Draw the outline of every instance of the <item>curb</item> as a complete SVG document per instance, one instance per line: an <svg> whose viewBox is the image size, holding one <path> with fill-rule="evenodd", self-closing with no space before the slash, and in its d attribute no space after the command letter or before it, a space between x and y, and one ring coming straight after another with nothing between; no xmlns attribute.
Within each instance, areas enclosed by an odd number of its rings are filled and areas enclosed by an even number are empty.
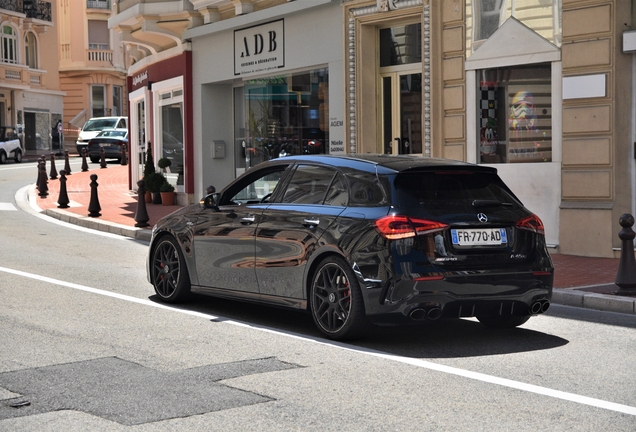
<svg viewBox="0 0 636 432"><path fill-rule="evenodd" d="M583 291L578 288L558 288L553 290L552 299L552 303L561 305L611 312L626 314L636 315L636 298L628 297L621 297L614 295L601 294L592 292Z"/></svg>
<svg viewBox="0 0 636 432"><path fill-rule="evenodd" d="M151 236L151 231L145 229L123 225L108 221L100 220L91 217L79 215L60 209L47 209L42 212L46 215L64 222L77 225L82 227L106 232L117 235L128 237L146 242L150 242Z"/></svg>

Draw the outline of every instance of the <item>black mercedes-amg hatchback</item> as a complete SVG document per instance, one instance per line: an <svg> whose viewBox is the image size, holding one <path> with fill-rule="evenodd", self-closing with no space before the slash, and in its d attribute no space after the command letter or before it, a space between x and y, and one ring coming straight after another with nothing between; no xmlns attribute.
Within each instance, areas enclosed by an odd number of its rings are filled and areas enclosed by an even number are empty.
<svg viewBox="0 0 636 432"><path fill-rule="evenodd" d="M308 310L320 331L328 338L341 340L359 337L374 324L392 324L451 318L474 317L489 327L516 327L548 309L552 291L553 264L546 248L543 223L525 207L498 176L494 168L447 160L411 156L357 155L353 156L293 156L271 160L248 170L218 193L206 196L199 204L186 207L160 220L154 228L148 259L148 277L160 299L167 302L183 301L190 292Z"/></svg>

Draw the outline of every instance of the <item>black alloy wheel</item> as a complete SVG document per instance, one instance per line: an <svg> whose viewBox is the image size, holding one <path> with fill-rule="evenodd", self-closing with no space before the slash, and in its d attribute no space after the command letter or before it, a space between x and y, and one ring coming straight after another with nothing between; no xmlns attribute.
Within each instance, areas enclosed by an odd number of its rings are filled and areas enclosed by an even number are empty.
<svg viewBox="0 0 636 432"><path fill-rule="evenodd" d="M21 163L22 161L22 154L21 150L16 150L15 153L14 157L14 161L17 163Z"/></svg>
<svg viewBox="0 0 636 432"><path fill-rule="evenodd" d="M481 323L487 327L494 328L504 329L517 327L525 323L530 319L531 315L520 316L510 315L505 316L477 316L477 318Z"/></svg>
<svg viewBox="0 0 636 432"><path fill-rule="evenodd" d="M310 306L313 319L320 331L330 339L341 340L356 338L360 336L367 330L368 322L365 313L362 295L357 281L353 272L342 258L333 256L325 259L319 265L310 288Z"/></svg>
<svg viewBox="0 0 636 432"><path fill-rule="evenodd" d="M7 156L5 152L4 151L0 151L0 164L5 164L7 160Z"/></svg>
<svg viewBox="0 0 636 432"><path fill-rule="evenodd" d="M184 258L174 238L170 237L165 237L159 241L153 252L151 264L151 280L156 292L164 302L175 303L182 301L189 296L191 284Z"/></svg>

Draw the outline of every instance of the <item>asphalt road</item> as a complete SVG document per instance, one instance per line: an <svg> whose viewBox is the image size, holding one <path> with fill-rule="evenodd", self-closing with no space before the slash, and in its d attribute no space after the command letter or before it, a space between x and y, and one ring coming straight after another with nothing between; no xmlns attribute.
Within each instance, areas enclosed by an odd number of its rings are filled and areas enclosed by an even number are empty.
<svg viewBox="0 0 636 432"><path fill-rule="evenodd" d="M21 209L22 188L35 180L35 164L0 165L0 361L0 431L130 431L180 430L257 431L534 431L541 430L564 431L636 431L636 319L632 316L555 306L517 330L493 331L472 320L456 320L412 327L381 328L368 337L350 345L321 340L308 314L204 297L175 309L157 302L145 275L146 245L141 242L66 225Z"/></svg>

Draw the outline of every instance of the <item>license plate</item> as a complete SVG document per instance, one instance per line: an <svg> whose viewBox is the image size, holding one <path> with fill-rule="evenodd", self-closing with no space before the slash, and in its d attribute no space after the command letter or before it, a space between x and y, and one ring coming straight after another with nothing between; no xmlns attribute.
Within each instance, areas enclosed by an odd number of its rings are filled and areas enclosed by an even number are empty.
<svg viewBox="0 0 636 432"><path fill-rule="evenodd" d="M452 242L454 245L461 246L472 246L495 245L502 245L507 243L507 236L505 228L485 228L481 229L455 229L451 230Z"/></svg>

